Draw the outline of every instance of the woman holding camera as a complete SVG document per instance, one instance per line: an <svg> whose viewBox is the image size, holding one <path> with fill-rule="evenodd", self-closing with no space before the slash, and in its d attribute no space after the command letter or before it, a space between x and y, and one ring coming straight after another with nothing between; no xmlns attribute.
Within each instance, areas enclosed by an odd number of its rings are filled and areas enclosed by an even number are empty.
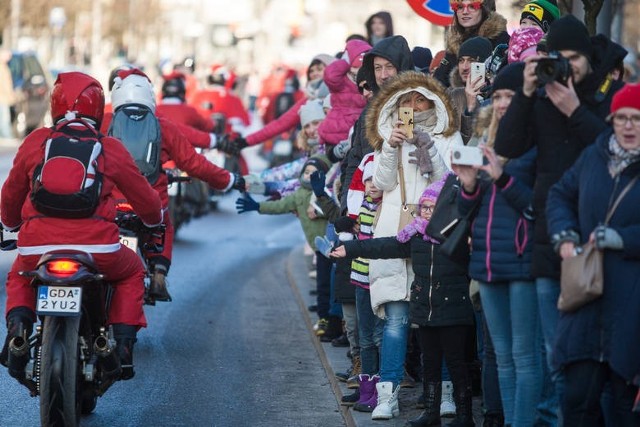
<svg viewBox="0 0 640 427"><path fill-rule="evenodd" d="M492 105L488 107L490 122L470 144L479 146L488 162L482 166L451 165L463 184L458 203L461 214L474 213L471 236L472 248L468 275L479 282L482 304L488 328L495 350L505 425L530 426L534 424L537 404L542 390L541 337L538 315L536 288L530 270L532 251L533 215L531 206L536 154L534 148L519 158L508 161L497 156L492 148L497 127L514 94L522 85L523 63L514 63L499 71L492 87ZM480 117L487 116L487 111L482 111Z"/></svg>
<svg viewBox="0 0 640 427"><path fill-rule="evenodd" d="M400 74L382 87L370 105L366 119L366 136L375 151L373 183L384 193L379 211L379 217L374 230L374 237L384 237L395 236L401 228L401 213L404 208L418 214L416 207L423 191L430 183L441 179L449 169L449 159L452 146L463 144L456 126L455 112L442 86L435 79L418 72L408 71ZM402 259L370 260L370 292L372 308L377 315L385 318L381 352L380 381L377 385L378 405L372 414L372 419L389 419L398 414L397 397L400 383L403 379L409 321L409 297L413 274L409 261ZM399 119L400 107L410 108L413 115L413 137L409 137L408 130Z"/></svg>
<svg viewBox="0 0 640 427"><path fill-rule="evenodd" d="M566 380L561 405L565 426L597 426L601 415L600 400L605 384L609 383L613 399L614 417L612 426L640 426L640 414L631 412L635 395L638 391L637 382L640 376L640 257L640 212L637 207L640 196L640 115L640 84L626 86L614 95L611 105L611 121L614 129L607 129L597 137L595 143L586 148L576 162L550 190L547 206L548 229L556 250L564 260L575 255L576 247L589 241L594 242L598 249L604 251L603 272L603 293L601 297L571 312L561 312L553 354L554 368L561 369ZM628 191L622 198L608 224L602 225L612 204L627 187Z"/></svg>

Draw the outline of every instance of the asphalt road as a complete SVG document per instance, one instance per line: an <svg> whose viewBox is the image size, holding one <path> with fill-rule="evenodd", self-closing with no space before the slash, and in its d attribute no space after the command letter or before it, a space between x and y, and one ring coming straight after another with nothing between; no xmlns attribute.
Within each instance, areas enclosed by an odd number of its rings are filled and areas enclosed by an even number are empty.
<svg viewBox="0 0 640 427"><path fill-rule="evenodd" d="M135 351L136 377L130 381L117 383L99 400L95 413L82 420L85 426L345 426L327 375L320 361L286 273L285 263L292 248L301 245L302 237L297 220L292 216L263 216L253 213L236 215L233 205L236 194L223 198L218 212L193 221L180 231L174 249L174 261L169 277L173 302L145 308L150 327L140 332ZM16 383L3 369L0 373L0 426L39 426L38 400L29 396L26 389ZM15 254L3 252L0 256L0 275L4 278ZM0 303L4 308L5 294L3 286L0 290ZM6 158L0 155L0 171L4 171ZM0 336L5 337L6 327L1 321Z"/></svg>

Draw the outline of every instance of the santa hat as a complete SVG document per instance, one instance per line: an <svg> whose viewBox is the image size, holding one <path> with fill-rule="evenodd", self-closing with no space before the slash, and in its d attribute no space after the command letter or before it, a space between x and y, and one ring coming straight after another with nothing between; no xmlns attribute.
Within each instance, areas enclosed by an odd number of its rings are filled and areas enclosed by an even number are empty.
<svg viewBox="0 0 640 427"><path fill-rule="evenodd" d="M363 166L362 173L362 179L363 185L367 180L372 179L374 171L373 156L372 156L365 158L366 162Z"/></svg>
<svg viewBox="0 0 640 427"><path fill-rule="evenodd" d="M353 175L347 194L347 213L349 217L357 218L361 206L365 195L365 187L364 183L365 179L363 179L365 166L370 163L373 168L374 152L365 155Z"/></svg>

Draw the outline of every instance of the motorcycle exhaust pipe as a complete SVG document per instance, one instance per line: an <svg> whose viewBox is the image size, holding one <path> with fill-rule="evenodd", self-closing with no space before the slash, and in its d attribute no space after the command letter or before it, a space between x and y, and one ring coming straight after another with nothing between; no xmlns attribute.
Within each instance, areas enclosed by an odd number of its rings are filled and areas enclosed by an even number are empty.
<svg viewBox="0 0 640 427"><path fill-rule="evenodd" d="M94 343L94 352L99 358L100 364L102 367L104 375L113 378L119 378L122 370L120 365L120 361L116 354L115 349L110 343L106 336L98 336Z"/></svg>
<svg viewBox="0 0 640 427"><path fill-rule="evenodd" d="M19 336L12 338L9 344L8 365L8 371L11 376L16 379L21 380L25 380L25 368L30 359L30 348L28 340L23 337Z"/></svg>

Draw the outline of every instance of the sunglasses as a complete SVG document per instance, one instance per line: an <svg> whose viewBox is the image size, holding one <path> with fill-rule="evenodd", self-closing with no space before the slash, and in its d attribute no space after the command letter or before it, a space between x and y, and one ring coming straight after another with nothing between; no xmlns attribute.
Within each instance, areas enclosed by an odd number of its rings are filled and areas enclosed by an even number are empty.
<svg viewBox="0 0 640 427"><path fill-rule="evenodd" d="M362 82L358 87L359 93L362 94L365 90L368 91L372 91L372 90L369 84L365 81L366 82Z"/></svg>
<svg viewBox="0 0 640 427"><path fill-rule="evenodd" d="M459 2L451 3L451 9L455 12L467 9L471 11L471 10L475 11L480 10L482 6L482 2L480 1L475 1L477 2L472 2L466 5L461 2Z"/></svg>

